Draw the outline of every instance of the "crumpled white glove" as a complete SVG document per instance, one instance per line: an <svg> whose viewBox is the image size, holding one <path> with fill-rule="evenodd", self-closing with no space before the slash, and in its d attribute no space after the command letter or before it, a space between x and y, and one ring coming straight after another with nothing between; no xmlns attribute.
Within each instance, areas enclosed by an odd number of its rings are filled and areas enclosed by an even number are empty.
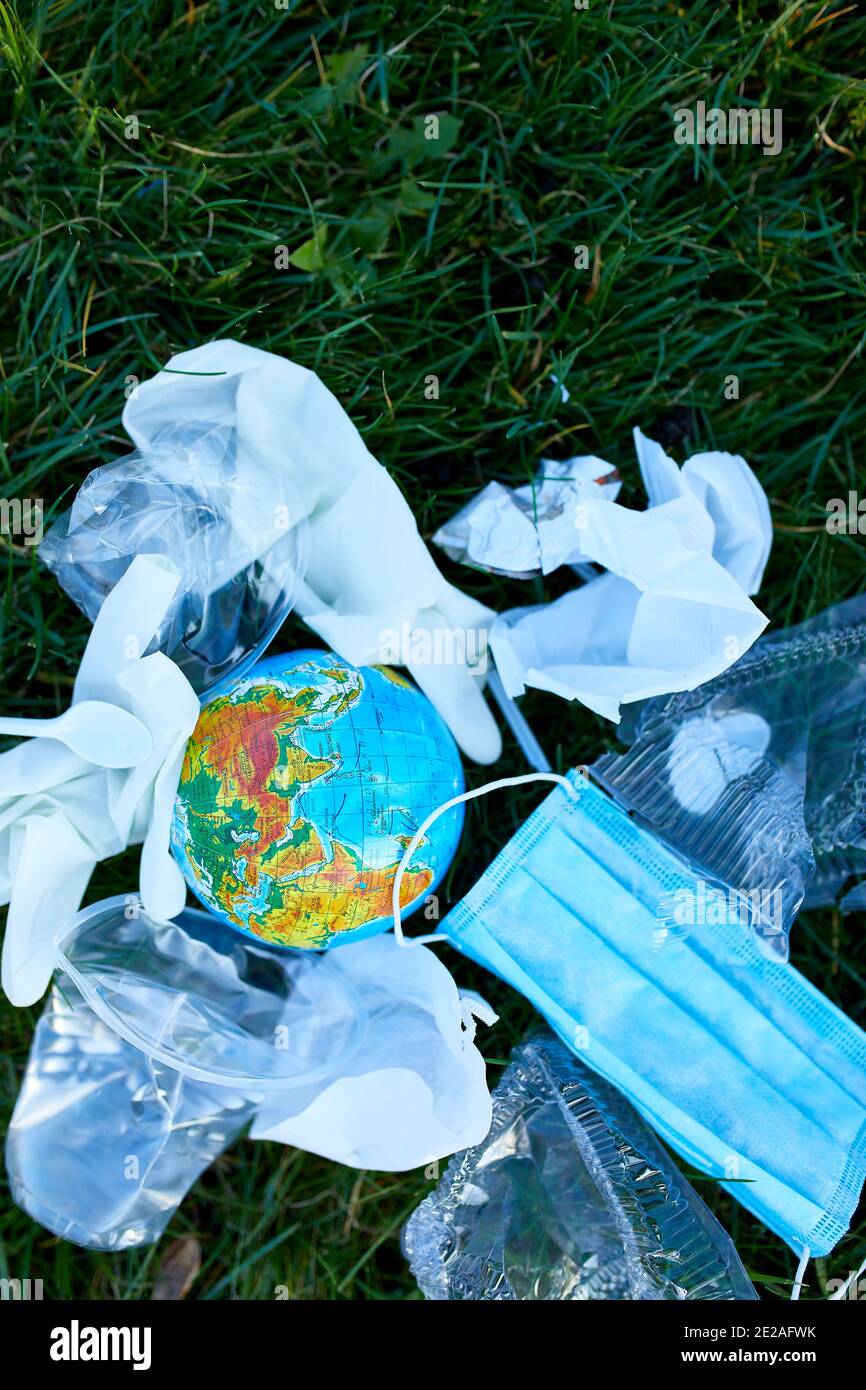
<svg viewBox="0 0 866 1390"><path fill-rule="evenodd" d="M303 619L346 660L358 666L388 660L405 664L450 727L463 752L479 763L493 762L502 750L499 732L480 688L487 656L486 631L495 614L445 581L420 537L412 512L386 470L372 457L345 411L314 373L282 357L226 339L175 355L159 375L141 384L127 402L122 424L139 448L146 448L161 428L200 420L232 428L240 467L260 468L263 464L288 470L309 519L311 559L296 606Z"/></svg>
<svg viewBox="0 0 866 1390"><path fill-rule="evenodd" d="M473 1015L492 1025L497 1017L478 996L460 995L449 970L433 951L422 945L404 950L390 933L329 950L324 968L338 972L366 1012L366 1030L357 1051L341 1064L338 1076L272 1094L263 1101L251 1128L251 1138L277 1140L355 1167L398 1172L416 1168L480 1142L489 1130L492 1114L483 1058L475 1045Z"/></svg>
<svg viewBox="0 0 866 1390"><path fill-rule="evenodd" d="M621 704L679 690L690 690L727 669L756 639L768 622L749 597L759 586L772 541L769 507L761 485L743 458L718 452L692 456L680 470L659 445L635 429L634 440L650 506L640 513L600 497L588 496L578 516L579 556L607 571L549 604L508 610L492 626L490 641L506 694L513 698L530 686L580 701L599 714L618 723Z"/></svg>
<svg viewBox="0 0 866 1390"><path fill-rule="evenodd" d="M651 508L677 502L689 524L681 527L686 543L695 549L706 549L732 576L748 595L757 595L772 546L772 522L767 497L755 474L742 456L716 451L691 456L680 469L659 444L647 437L636 427L633 434L639 465Z"/></svg>
<svg viewBox="0 0 866 1390"><path fill-rule="evenodd" d="M15 1006L32 1005L45 991L55 964L53 943L56 932L78 909L96 862L143 841L140 874L141 898L151 916L164 921L180 912L187 896L183 876L169 853L169 830L184 748L198 718L199 700L178 667L160 652L142 658L164 615L179 579L164 560L139 555L105 600L91 632L74 686L73 704L91 699L116 704L138 717L152 735L151 755L129 768L105 768L77 756L56 740L38 736L0 756L0 902L10 903L3 946L1 987Z"/></svg>

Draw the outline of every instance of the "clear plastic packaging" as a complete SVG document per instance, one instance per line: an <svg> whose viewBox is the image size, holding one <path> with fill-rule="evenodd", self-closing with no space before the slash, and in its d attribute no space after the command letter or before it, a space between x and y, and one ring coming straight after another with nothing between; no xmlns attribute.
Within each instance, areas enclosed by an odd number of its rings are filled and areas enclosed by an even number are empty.
<svg viewBox="0 0 866 1390"><path fill-rule="evenodd" d="M557 1039L545 1034L518 1046L493 1095L493 1124L484 1142L454 1157L435 1191L423 1201L403 1229L403 1248L425 1297L439 1300L713 1300L756 1299L754 1289L728 1236L673 1164L634 1109L610 1085L584 1067Z"/></svg>
<svg viewBox="0 0 866 1390"><path fill-rule="evenodd" d="M331 1074L356 1052L366 1028L366 1009L350 981L326 968L321 955L309 953L276 954L253 940L237 939L205 912L189 908L170 923L149 919L136 900L116 896L83 911L56 942L60 967L104 1023L148 1056L206 1084L229 1086L259 1095L315 1082Z"/></svg>
<svg viewBox="0 0 866 1390"><path fill-rule="evenodd" d="M866 594L832 607L802 624L764 636L726 672L694 690L651 700L636 715L629 752L604 757L592 768L599 778L676 847L732 885L783 893L786 934L797 908L832 902L866 872ZM855 905L859 895L849 892L842 905Z"/></svg>
<svg viewBox="0 0 866 1390"><path fill-rule="evenodd" d="M738 763L735 748L715 743L710 750L691 729L681 741L638 741L625 755L607 754L589 767L592 775L638 822L642 822L677 855L697 882L705 884L708 892L731 904L744 927L752 931L767 953L787 961L791 926L804 898L805 886L814 869L813 851L803 823L801 791L767 759L756 755ZM712 803L707 795L709 760L715 765L722 757L728 778ZM677 926L675 911L659 917L666 932L682 936L688 928ZM678 796L689 798L685 806Z"/></svg>
<svg viewBox="0 0 866 1390"><path fill-rule="evenodd" d="M92 621L104 599L138 554L164 557L181 575L177 591L151 648L170 655L199 694L209 692L226 674L240 674L259 656L294 605L308 563L308 527L304 508L286 469L279 470L260 460L247 448L239 458L234 430L203 420L161 427L146 447L88 474L69 510L58 519L41 544L38 553L64 589Z"/></svg>
<svg viewBox="0 0 866 1390"><path fill-rule="evenodd" d="M478 1140L490 1126L490 1101L483 1058L474 1043L474 1017L492 1018L483 1000L461 997L449 972L434 951L401 949L392 935L374 937L332 953L272 950L228 930L203 911L188 910L169 923L145 915L136 897L116 897L81 911L55 942L58 967L53 990L37 1030L7 1140L7 1166L14 1199L33 1217L61 1237L101 1249L119 1249L155 1241L194 1180L254 1118L253 1137L291 1144L354 1166L392 1171L418 1167Z"/></svg>
<svg viewBox="0 0 866 1390"><path fill-rule="evenodd" d="M31 1217L59 1237L90 1248L117 1251L157 1241L189 1187L246 1126L255 1107L238 1092L196 1082L146 1056L97 1019L73 985L64 980L54 986L35 1031L30 1059L7 1137L6 1162L13 1200Z"/></svg>
<svg viewBox="0 0 866 1390"><path fill-rule="evenodd" d="M338 1072L358 1048L366 1030L365 1008L350 983L327 966L327 957L300 952L278 956L227 932L204 913L188 909L172 924L148 919L135 900L118 897L81 912L57 943L61 966L39 1025L7 1138L7 1165L14 1201L56 1235L86 1246L115 1250L156 1241L192 1182L249 1123L261 1098Z"/></svg>

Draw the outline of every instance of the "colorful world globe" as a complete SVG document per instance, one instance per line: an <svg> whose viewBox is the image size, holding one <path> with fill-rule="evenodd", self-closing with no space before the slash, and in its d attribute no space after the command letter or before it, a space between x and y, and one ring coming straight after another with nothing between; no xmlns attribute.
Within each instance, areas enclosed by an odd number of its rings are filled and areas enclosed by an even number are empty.
<svg viewBox="0 0 866 1390"><path fill-rule="evenodd" d="M194 894L219 918L239 931L280 947L324 948L361 939L390 927L393 879L405 849L427 814L465 788L457 746L433 706L412 684L387 667L354 668L330 651L304 650L266 659L205 703L186 749L175 806L171 847ZM404 912L432 895L454 856L463 823L463 805L442 814L418 846L400 884Z"/></svg>

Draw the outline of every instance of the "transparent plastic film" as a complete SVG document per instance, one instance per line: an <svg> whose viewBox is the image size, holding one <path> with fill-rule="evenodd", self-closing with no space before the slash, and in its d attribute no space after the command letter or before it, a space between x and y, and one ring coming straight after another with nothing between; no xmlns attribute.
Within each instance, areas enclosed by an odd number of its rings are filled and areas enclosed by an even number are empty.
<svg viewBox="0 0 866 1390"><path fill-rule="evenodd" d="M758 1297L729 1238L635 1112L613 1088L583 1066L560 1042L545 1033L517 1047L493 1095L493 1122L486 1140L452 1159L436 1190L422 1202L403 1230L403 1247L422 1290L432 1300L720 1300Z"/></svg>
<svg viewBox="0 0 866 1390"><path fill-rule="evenodd" d="M6 1140L6 1165L13 1199L30 1216L59 1237L89 1248L117 1251L156 1242L192 1183L247 1126L255 1107L235 1089L205 1085L153 1060L100 1021L70 980L61 976L52 990L35 1032L31 1053Z"/></svg>
<svg viewBox="0 0 866 1390"><path fill-rule="evenodd" d="M329 967L326 957L292 953L276 954L227 932L203 912L188 910L168 924L146 916L136 897L109 899L79 913L58 937L56 981L37 1029L7 1138L6 1161L14 1200L53 1233L85 1246L115 1251L156 1241L196 1177L248 1126L261 1099L319 1082L348 1065L366 1033L366 1010L351 983Z"/></svg>
<svg viewBox="0 0 866 1390"><path fill-rule="evenodd" d="M660 906L660 930L682 936L697 925L714 923L715 913L722 909L754 933L765 951L787 961L791 925L802 902L814 864L810 840L803 824L801 791L766 758L717 740L710 746L691 734L678 745L669 739L637 743L623 755L606 754L589 768L593 777L630 812L634 814L687 865L698 886L694 913L679 912L676 901ZM709 797L718 784L718 797Z"/></svg>
<svg viewBox="0 0 866 1390"><path fill-rule="evenodd" d="M180 667L198 694L210 691L224 676L241 673L260 654L293 607L304 579L309 559L308 523L302 501L286 470L273 467L248 448L240 449L235 429L205 418L163 424L142 448L88 474L69 510L54 524L39 549L40 557L77 605L94 621L106 596L137 555L159 556L181 576L177 591L152 644Z"/></svg>
<svg viewBox="0 0 866 1390"><path fill-rule="evenodd" d="M632 727L633 744L626 755L607 755L596 765L599 775L675 844L718 867L724 876L760 886L779 887L785 898L785 918L788 925L801 895L809 907L843 899L843 906L857 905L851 889L866 872L866 596L859 596L831 608L797 626L764 636L725 673L692 691L652 700L642 708Z"/></svg>
<svg viewBox="0 0 866 1390"><path fill-rule="evenodd" d="M98 1016L110 1028L151 1058L199 1081L262 1094L316 1082L340 1070L359 1047L366 1028L366 1009L350 981L329 967L321 955L285 952L280 955L230 934L204 912L187 909L173 923L156 923L146 916L136 899L114 898L85 911L58 941L59 964Z"/></svg>

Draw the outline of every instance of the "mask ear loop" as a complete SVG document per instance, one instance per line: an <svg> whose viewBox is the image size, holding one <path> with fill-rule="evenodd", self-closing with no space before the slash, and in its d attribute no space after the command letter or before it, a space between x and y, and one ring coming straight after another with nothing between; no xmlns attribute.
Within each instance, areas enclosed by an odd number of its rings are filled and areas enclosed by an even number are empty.
<svg viewBox="0 0 866 1390"><path fill-rule="evenodd" d="M807 1265L811 1257L810 1247L804 1246L800 1260L798 1264L791 1295L790 1301L798 1301L803 1283L803 1277L805 1273Z"/></svg>
<svg viewBox="0 0 866 1390"><path fill-rule="evenodd" d="M392 892L392 909L394 934L399 946L407 948L424 944L440 943L447 938L437 933L408 938L403 934L400 898L400 889L404 873L415 851L434 822L447 811L463 803L502 788L514 787L540 781L559 783L574 800L579 799L579 790L566 776L550 772L535 772L496 780L485 784L478 788L466 791L442 804L427 816L406 848L396 872Z"/></svg>
<svg viewBox="0 0 866 1390"><path fill-rule="evenodd" d="M796 1273L790 1301L798 1301L803 1282L806 1266L811 1256L810 1247L804 1247L803 1252ZM853 1282L857 1281L866 1268L866 1257L857 1270L851 1273L839 1289L832 1294L827 1296L827 1301L837 1301L845 1298Z"/></svg>

